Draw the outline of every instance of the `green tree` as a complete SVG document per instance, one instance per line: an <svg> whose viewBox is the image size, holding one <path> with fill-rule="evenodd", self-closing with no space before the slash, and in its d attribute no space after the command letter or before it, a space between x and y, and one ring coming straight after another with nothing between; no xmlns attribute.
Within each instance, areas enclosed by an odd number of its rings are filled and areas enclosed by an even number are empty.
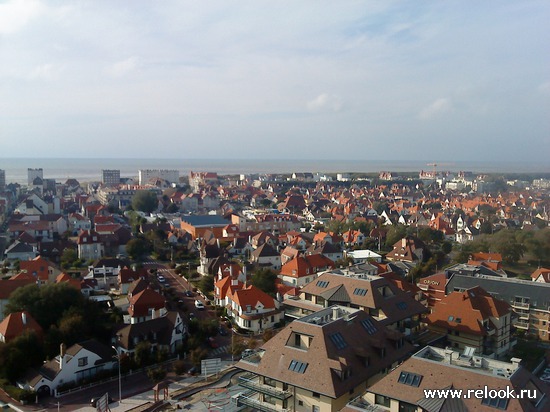
<svg viewBox="0 0 550 412"><path fill-rule="evenodd" d="M386 245L388 248L392 248L395 243L406 236L407 232L407 228L403 225L401 224L397 224L399 225L392 225L389 229L386 236Z"/></svg>
<svg viewBox="0 0 550 412"><path fill-rule="evenodd" d="M140 238L134 238L127 242L126 247L126 251L131 258L135 260L138 260L145 255L151 251L149 243L145 240Z"/></svg>
<svg viewBox="0 0 550 412"><path fill-rule="evenodd" d="M214 289L214 276L209 274L202 277L199 282L199 286L200 290L204 293L209 293L213 291Z"/></svg>
<svg viewBox="0 0 550 412"><path fill-rule="evenodd" d="M151 343L147 341L142 341L137 344L135 348L134 358L136 363L139 367L143 367L151 364L152 360L151 347L152 349Z"/></svg>
<svg viewBox="0 0 550 412"><path fill-rule="evenodd" d="M55 284L47 284L39 287L33 284L15 290L10 297L6 306L6 314L24 310L28 311L35 320L46 330L52 325L55 325L63 316L64 312L73 307L83 307L85 303L85 299L78 289L66 283L59 283Z"/></svg>
<svg viewBox="0 0 550 412"><path fill-rule="evenodd" d="M141 211L145 213L150 213L157 209L158 203L157 195L154 192L145 190L137 190L132 199L132 206L134 210Z"/></svg>
<svg viewBox="0 0 550 412"><path fill-rule="evenodd" d="M65 248L61 256L61 264L62 268L67 269L74 266L76 261L78 260L78 255L76 251L74 249L70 248Z"/></svg>
<svg viewBox="0 0 550 412"><path fill-rule="evenodd" d="M260 269L253 273L251 279L251 283L256 287L274 297L276 295L277 291L276 285L277 275L275 272L270 269Z"/></svg>

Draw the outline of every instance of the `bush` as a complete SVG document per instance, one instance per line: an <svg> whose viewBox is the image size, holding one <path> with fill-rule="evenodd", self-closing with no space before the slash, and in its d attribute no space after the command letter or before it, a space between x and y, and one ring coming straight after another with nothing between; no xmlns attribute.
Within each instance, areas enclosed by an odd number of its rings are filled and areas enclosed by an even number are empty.
<svg viewBox="0 0 550 412"><path fill-rule="evenodd" d="M147 375L150 380L155 383L157 383L161 381L165 378L167 373L166 372L162 367L157 368L151 369L147 371Z"/></svg>
<svg viewBox="0 0 550 412"><path fill-rule="evenodd" d="M174 372L178 375L182 375L185 373L186 369L185 364L183 360L176 360L178 361L174 362Z"/></svg>

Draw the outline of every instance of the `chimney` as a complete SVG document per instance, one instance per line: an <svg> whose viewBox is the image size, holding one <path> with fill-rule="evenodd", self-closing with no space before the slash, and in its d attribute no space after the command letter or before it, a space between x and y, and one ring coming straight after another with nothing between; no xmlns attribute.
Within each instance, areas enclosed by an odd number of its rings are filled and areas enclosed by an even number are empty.
<svg viewBox="0 0 550 412"><path fill-rule="evenodd" d="M153 308L150 309L151 313L151 319L155 319L155 309Z"/></svg>
<svg viewBox="0 0 550 412"><path fill-rule="evenodd" d="M452 356L454 352L452 349L445 349L445 361L446 363L451 364L452 362Z"/></svg>
<svg viewBox="0 0 550 412"><path fill-rule="evenodd" d="M333 307L332 310L332 320L334 321L338 319L339 317L339 308L337 307Z"/></svg>
<svg viewBox="0 0 550 412"><path fill-rule="evenodd" d="M64 358L66 350L65 344L61 342L60 347L60 355L59 366L60 370L63 369L64 363Z"/></svg>
<svg viewBox="0 0 550 412"><path fill-rule="evenodd" d="M518 369L522 360L522 359L514 357L510 359L510 360L514 368L514 370Z"/></svg>
<svg viewBox="0 0 550 412"><path fill-rule="evenodd" d="M405 248L406 246L406 238L402 238L402 248Z"/></svg>
<svg viewBox="0 0 550 412"><path fill-rule="evenodd" d="M21 315L22 323L24 326L27 325L27 317L25 312L22 312Z"/></svg>

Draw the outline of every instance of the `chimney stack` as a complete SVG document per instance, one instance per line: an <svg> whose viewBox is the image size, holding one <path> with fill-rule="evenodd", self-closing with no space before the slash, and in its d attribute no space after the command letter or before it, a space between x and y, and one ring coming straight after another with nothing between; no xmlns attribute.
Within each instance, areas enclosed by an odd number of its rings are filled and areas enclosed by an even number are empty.
<svg viewBox="0 0 550 412"><path fill-rule="evenodd" d="M333 307L332 310L332 320L334 321L338 319L339 317L339 308L337 307Z"/></svg>
<svg viewBox="0 0 550 412"><path fill-rule="evenodd" d="M64 363L64 358L66 350L66 347L64 343L61 343L60 346L60 355L59 366L60 370L63 369Z"/></svg>
<svg viewBox="0 0 550 412"><path fill-rule="evenodd" d="M22 322L23 326L26 326L27 324L27 317L25 312L22 312L21 315Z"/></svg>

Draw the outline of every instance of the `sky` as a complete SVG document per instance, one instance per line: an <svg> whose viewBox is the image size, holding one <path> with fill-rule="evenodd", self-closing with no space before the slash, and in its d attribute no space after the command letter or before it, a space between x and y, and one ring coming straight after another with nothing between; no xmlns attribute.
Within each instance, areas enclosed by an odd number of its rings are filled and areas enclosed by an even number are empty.
<svg viewBox="0 0 550 412"><path fill-rule="evenodd" d="M546 162L550 154L550 1L492 1L264 1L210 1L78 0L72 1L0 0L0 157L211 158L401 160L407 159Z"/></svg>

